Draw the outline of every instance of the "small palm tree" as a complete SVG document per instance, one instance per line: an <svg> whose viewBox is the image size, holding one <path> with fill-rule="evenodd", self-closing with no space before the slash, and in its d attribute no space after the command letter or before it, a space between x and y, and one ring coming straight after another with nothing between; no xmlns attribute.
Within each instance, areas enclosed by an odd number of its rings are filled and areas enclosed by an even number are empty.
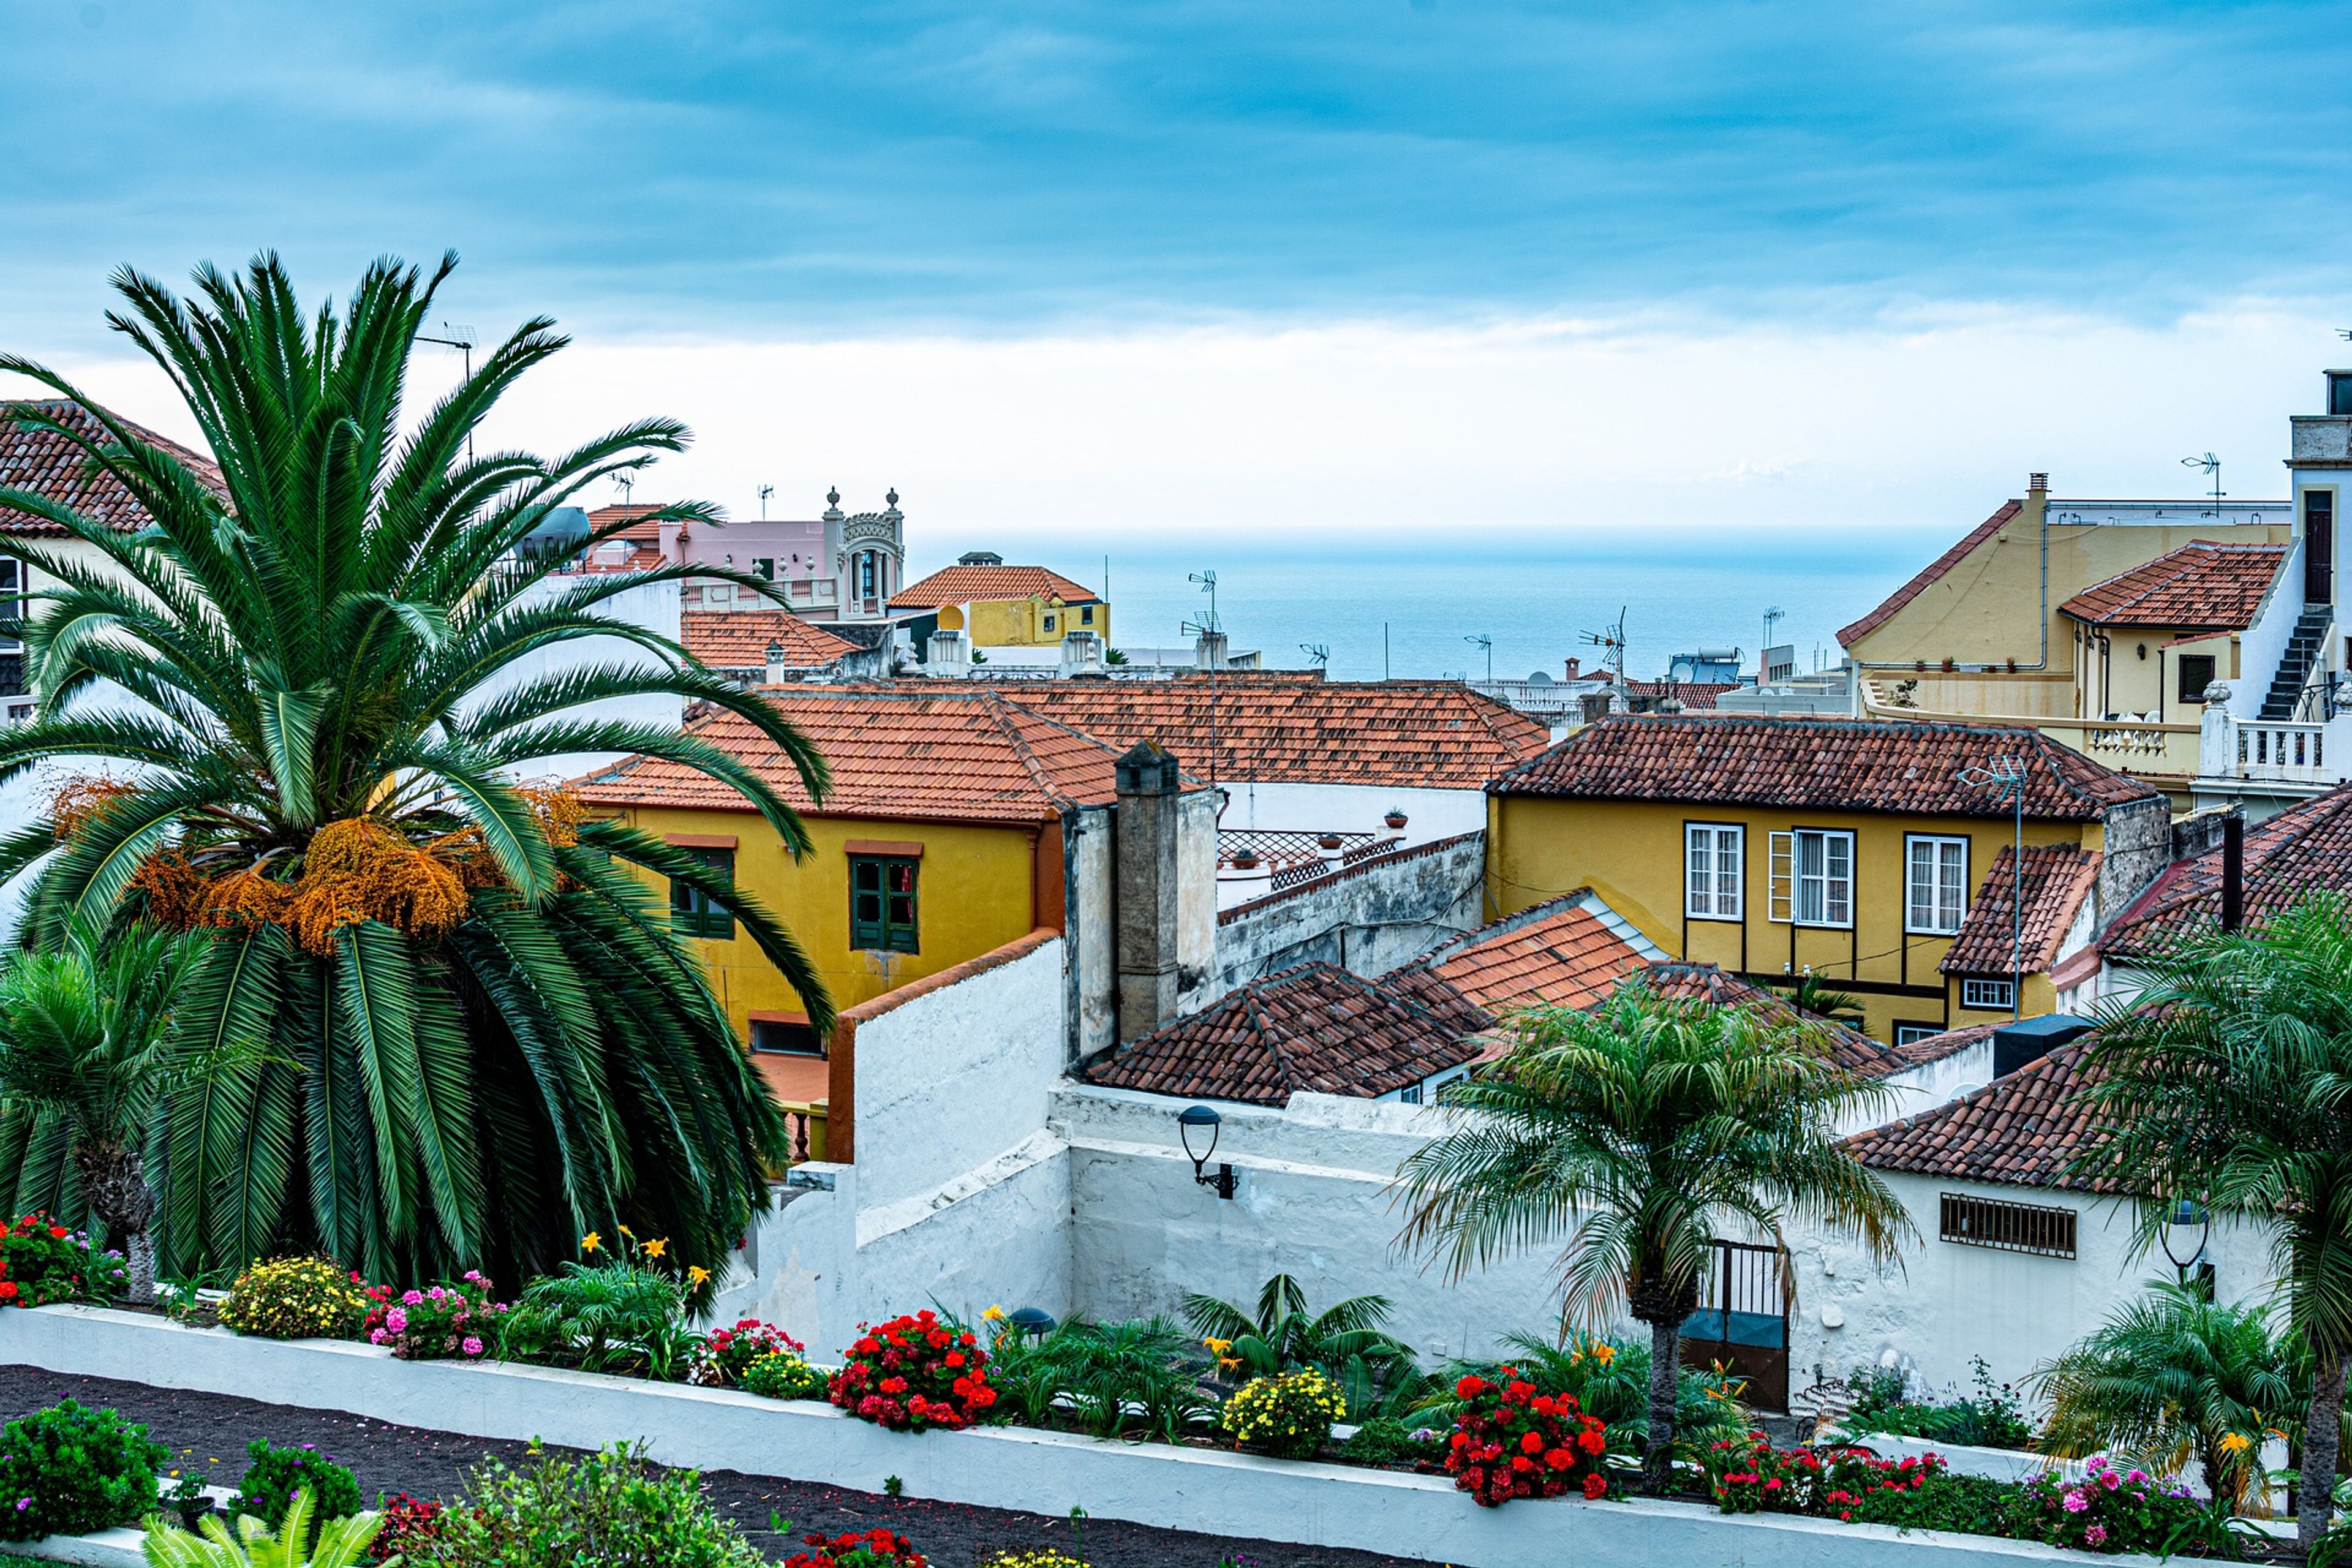
<svg viewBox="0 0 2352 1568"><path fill-rule="evenodd" d="M1807 970L1790 986L1777 988L1777 994L1802 1013L1858 1030L1864 1027L1867 1017L1862 1003L1853 994L1834 989L1824 975Z"/></svg>
<svg viewBox="0 0 2352 1568"><path fill-rule="evenodd" d="M2197 1460L2216 1500L2228 1500L2232 1513L2243 1513L2261 1471L2259 1452L2271 1431L2298 1432L2304 1393L2296 1387L2289 1349L2273 1331L2270 1306L2218 1304L2195 1286L2152 1280L2140 1299L2125 1304L2102 1326L2030 1375L2026 1384L2052 1404L2044 1447L2069 1458L2112 1451L2168 1476Z"/></svg>
<svg viewBox="0 0 2352 1568"><path fill-rule="evenodd" d="M144 1173L144 1152L163 1090L173 1071L166 1038L173 1004L201 949L197 942L173 932L134 924L105 939L86 922L75 925L63 950L51 953L16 952L0 965L0 1189L13 1194L12 1213L44 1207L70 1220L82 1209L103 1225L108 1244L124 1248L131 1300L152 1300L156 1252L150 1228L157 1205Z"/></svg>
<svg viewBox="0 0 2352 1568"><path fill-rule="evenodd" d="M2298 1489L2300 1545L2311 1553L2329 1521L2352 1342L2352 909L2340 895L2314 894L2252 931L2193 932L2144 964L2149 984L2135 997L2105 1009L2094 1058L2097 1079L2084 1092L2105 1134L2071 1162L2076 1178L2137 1198L2137 1240L2153 1247L2179 1200L2195 1199L2215 1216L2237 1216L2264 1236L2288 1330L2308 1349L2311 1365Z"/></svg>
<svg viewBox="0 0 2352 1568"><path fill-rule="evenodd" d="M1564 1319L1603 1329L1624 1309L1652 1335L1645 1483L1654 1491L1666 1487L1675 1429L1680 1327L1694 1310L1720 1230L1732 1226L1779 1242L1790 1216L1856 1237L1884 1261L1914 1229L1896 1198L1842 1148L1835 1128L1847 1112L1885 1103L1885 1088L1836 1065L1816 1023L1767 1017L1759 1010L1658 996L1637 978L1590 1012L1561 1006L1532 1008L1511 1019L1509 1052L1484 1072L1444 1092L1455 1125L1408 1158L1400 1171L1409 1217L1402 1238L1408 1247L1444 1258L1453 1278L1520 1247L1559 1242Z"/></svg>
<svg viewBox="0 0 2352 1568"><path fill-rule="evenodd" d="M1350 1298L1318 1313L1310 1313L1304 1288L1288 1274L1276 1274L1262 1288L1255 1316L1228 1302L1202 1294L1189 1294L1182 1306L1187 1321L1214 1350L1223 1369L1256 1377L1312 1366L1321 1371L1339 1389L1351 1418L1375 1404L1384 1391L1418 1373L1412 1349L1381 1328L1392 1309L1387 1298L1376 1295Z"/></svg>
<svg viewBox="0 0 2352 1568"><path fill-rule="evenodd" d="M247 1515L237 1516L235 1535L215 1513L204 1516L195 1533L180 1529L159 1517L149 1519L141 1548L150 1568L357 1568L370 1560L369 1550L383 1526L383 1515L371 1511L324 1521L318 1527L316 1542L306 1553L303 1543L310 1540L311 1498L298 1491L280 1529L273 1532L263 1521Z"/></svg>

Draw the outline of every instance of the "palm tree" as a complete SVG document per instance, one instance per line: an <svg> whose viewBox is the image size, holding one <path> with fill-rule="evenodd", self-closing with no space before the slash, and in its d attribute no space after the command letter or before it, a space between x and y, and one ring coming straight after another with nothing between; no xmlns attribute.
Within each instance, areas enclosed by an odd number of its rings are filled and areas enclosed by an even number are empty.
<svg viewBox="0 0 2352 1568"><path fill-rule="evenodd" d="M2200 1287L2158 1280L2059 1357L2033 1371L2027 1384L2052 1402L2044 1447L2068 1458L2105 1451L2126 1456L2163 1474L2178 1473L2192 1458L2201 1465L2208 1488L2235 1513L2245 1512L2250 1487L2260 1476L2260 1450L2271 1431L2297 1432L2303 1398L2293 1374L2290 1350L2273 1331L2269 1306L2217 1304Z"/></svg>
<svg viewBox="0 0 2352 1568"><path fill-rule="evenodd" d="M528 321L403 435L406 363L454 256L430 276L390 259L370 267L344 310L307 316L277 258L261 256L242 278L203 268L189 302L127 269L113 279L128 306L109 320L168 374L219 465L217 486L33 362L0 356L0 364L82 403L104 427L95 436L27 405L17 421L63 437L132 492L152 522L124 534L38 494L0 489L0 506L47 520L104 565L28 539L11 549L56 582L19 627L39 720L0 735L0 779L49 758L94 758L115 773L84 780L0 847L0 880L40 860L26 904L25 942L58 952L77 921L104 928L131 918L208 935L175 1013L189 1050L253 1047L163 1105L150 1146L164 1267L193 1272L290 1247L320 1248L377 1278L428 1279L478 1265L511 1279L573 1256L583 1232L620 1224L668 1239L679 1262L719 1270L787 1155L786 1131L652 883L668 878L725 905L799 992L820 1032L831 1022L827 994L791 936L723 873L646 834L587 817L576 795L517 783L550 758L638 752L697 768L757 807L795 856L809 841L791 806L737 759L674 728L583 712L583 704L660 694L733 710L791 757L812 797L826 788L824 763L771 707L700 667L674 641L602 613L633 588L704 575L772 594L746 574L682 564L564 578L516 547L542 518L593 483L686 445L678 423L643 419L551 458L467 443L515 380L566 345L546 320ZM681 504L649 514L716 523L711 508ZM89 700L102 681L139 702Z"/></svg>
<svg viewBox="0 0 2352 1568"><path fill-rule="evenodd" d="M16 952L0 968L0 1173L13 1198L12 1214L43 1207L70 1221L83 1209L103 1225L108 1244L124 1248L131 1300L152 1300L156 1261L149 1228L157 1204L142 1170L149 1128L171 1067L164 1042L175 996L199 951L191 938L135 924L104 940L87 924L74 927L63 950L53 953Z"/></svg>
<svg viewBox="0 0 2352 1568"><path fill-rule="evenodd" d="M1833 989L1825 976L1809 970L1799 976L1791 985L1778 989L1777 994L1801 1012L1858 1030L1864 1027L1867 1017L1862 1003L1853 994Z"/></svg>
<svg viewBox="0 0 2352 1568"><path fill-rule="evenodd" d="M1417 1374L1412 1350L1381 1328L1391 1309L1387 1298L1375 1295L1347 1299L1317 1314L1309 1311L1304 1288L1287 1274L1276 1274L1263 1286L1254 1316L1233 1304L1199 1293L1187 1295L1182 1309L1188 1323L1211 1344L1223 1370L1266 1377L1309 1365L1322 1372L1340 1391L1351 1419L1378 1402L1386 1390Z"/></svg>
<svg viewBox="0 0 2352 1568"><path fill-rule="evenodd" d="M1660 997L1637 979L1590 1012L1561 1006L1529 1008L1511 1019L1509 1051L1486 1071L1444 1091L1455 1125L1409 1157L1400 1171L1409 1217L1402 1241L1446 1260L1453 1278L1517 1247L1559 1241L1564 1319L1604 1329L1622 1307L1649 1330L1652 1342L1645 1482L1654 1491L1666 1487L1674 1442L1680 1327L1693 1310L1720 1230L1729 1224L1780 1242L1783 1219L1794 1217L1857 1237L1883 1260L1913 1228L1898 1200L1841 1147L1835 1129L1845 1111L1884 1103L1884 1088L1836 1065L1818 1023L1768 1018L1758 1009Z"/></svg>
<svg viewBox="0 0 2352 1568"><path fill-rule="evenodd" d="M2072 1162L2077 1177L2136 1197L2139 1245L2152 1246L2179 1202L2195 1199L2215 1216L2239 1216L2264 1235L2288 1327L2308 1350L2312 1367L2301 1456L2298 1536L2309 1553L2329 1520L2348 1363L2352 1364L2352 912L2339 895L2315 894L2272 918L2260 931L2192 932L2145 963L2148 984L2129 1003L2106 1009L2097 1041L2099 1079L2084 1092L2106 1134Z"/></svg>

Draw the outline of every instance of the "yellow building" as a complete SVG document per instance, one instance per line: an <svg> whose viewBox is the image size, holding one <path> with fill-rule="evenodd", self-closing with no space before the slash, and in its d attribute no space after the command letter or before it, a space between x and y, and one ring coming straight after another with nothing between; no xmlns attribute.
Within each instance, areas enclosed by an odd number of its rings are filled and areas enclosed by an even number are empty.
<svg viewBox="0 0 2352 1568"><path fill-rule="evenodd" d="M973 647L1057 646L1073 632L1091 632L1108 647L1111 634L1108 603L1083 585L1042 566L1007 565L993 552L975 552L961 556L958 564L930 574L891 596L890 614L906 626L915 647L924 648L933 630L964 631Z"/></svg>
<svg viewBox="0 0 2352 1568"><path fill-rule="evenodd" d="M2077 718L2199 722L2210 684L2242 679L2240 637L2254 624L2288 560L2292 547L2283 543L2234 544L2198 541L2079 593L2060 605L2075 640Z"/></svg>
<svg viewBox="0 0 2352 1568"><path fill-rule="evenodd" d="M1586 886L1669 954L1779 984L1811 971L1864 1004L1866 1033L1891 1045L2010 1014L2012 1000L2003 988L1969 990L1941 967L2016 826L1999 784L1969 783L1964 773L2013 773L2022 780L2022 842L2096 852L2103 907L2117 910L2169 859L2169 810L2164 795L2030 731L1976 725L1718 716L1612 718L1588 727L1489 784L1488 882L1492 907L1505 914Z"/></svg>
<svg viewBox="0 0 2352 1568"><path fill-rule="evenodd" d="M635 756L581 783L590 805L729 867L737 884L779 919L808 953L841 1010L1065 922L1064 820L1071 811L1113 800L1115 752L1108 746L977 687L948 691L772 688L774 705L826 758L833 784L822 805L810 800L789 761L745 720L719 710L690 720L688 731L747 762L803 813L814 849L796 861L764 819L730 789L675 763ZM728 912L677 884L672 887L673 928L693 938L730 1019L782 1098L803 1101L826 1097L828 1041L812 1032L803 1002Z"/></svg>

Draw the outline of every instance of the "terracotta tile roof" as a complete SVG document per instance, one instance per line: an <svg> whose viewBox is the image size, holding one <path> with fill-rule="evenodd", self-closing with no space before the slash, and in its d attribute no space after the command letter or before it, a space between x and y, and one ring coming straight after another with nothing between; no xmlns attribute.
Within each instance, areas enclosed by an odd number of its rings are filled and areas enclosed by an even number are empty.
<svg viewBox="0 0 2352 1568"><path fill-rule="evenodd" d="M2243 853L2243 913L2250 925L2318 889L2352 895L2352 783L2286 809L2246 831ZM2098 945L2108 959L2151 955L2199 929L2218 926L2221 912L2221 850L2218 847L2172 866L2105 931Z"/></svg>
<svg viewBox="0 0 2352 1568"><path fill-rule="evenodd" d="M1507 767L1538 754L1550 738L1547 727L1456 682L1411 681L1349 683L1293 679L1245 679L1192 675L1167 681L1039 681L1008 685L1006 697L1123 749L1148 739L1171 751L1192 773L1228 781L1475 789Z"/></svg>
<svg viewBox="0 0 2352 1568"><path fill-rule="evenodd" d="M708 665L730 669L765 668L767 648L772 643L782 646L785 665L801 669L825 665L860 649L856 646L785 610L775 609L727 612L685 612L682 616L682 640L689 652Z"/></svg>
<svg viewBox="0 0 2352 1568"><path fill-rule="evenodd" d="M1844 1145L1861 1163L1874 1169L2040 1188L2096 1192L2114 1191L2112 1183L2088 1183L2066 1173L2068 1162L2098 1140L2097 1122L2082 1094L2103 1078L2095 1035L2090 1035L2052 1051L2049 1055L1947 1105L1852 1136Z"/></svg>
<svg viewBox="0 0 2352 1568"><path fill-rule="evenodd" d="M642 518L661 509L657 503L611 504L593 510L587 514L591 531L601 530L615 522ZM656 521L635 523L614 537L648 547L658 545L661 523Z"/></svg>
<svg viewBox="0 0 2352 1568"><path fill-rule="evenodd" d="M1647 973L1647 983L1661 996L1702 1000L1717 1005L1751 1007L1777 1023L1804 1016L1780 994L1711 964L1677 962L1654 965ZM1874 1079L1909 1067L1893 1049L1847 1026L1824 1019L1808 1018L1822 1028L1830 1044L1832 1059L1848 1069Z"/></svg>
<svg viewBox="0 0 2352 1568"><path fill-rule="evenodd" d="M2252 626L2291 548L2284 544L2236 544L2197 541L2082 591L2061 605L2061 612L2087 624L2216 631L2242 631Z"/></svg>
<svg viewBox="0 0 2352 1568"><path fill-rule="evenodd" d="M2011 500L1860 619L1841 628L1835 635L1840 645L1850 648L1855 640L1874 631L1995 534L2022 510L2021 502Z"/></svg>
<svg viewBox="0 0 2352 1568"><path fill-rule="evenodd" d="M1067 604L1094 604L1102 602L1092 590L1045 567L1025 565L958 565L945 568L904 587L890 598L891 609L935 609L947 605L1057 598Z"/></svg>
<svg viewBox="0 0 2352 1568"><path fill-rule="evenodd" d="M1702 683L1627 680L1622 688L1629 699L1642 698L1654 700L1671 697L1680 701L1686 710L1714 710L1717 706L1717 699L1725 692L1740 689L1740 683Z"/></svg>
<svg viewBox="0 0 2352 1568"><path fill-rule="evenodd" d="M1454 937L1388 978L1409 985L1426 974L1491 1014L1532 1005L1591 1005L1612 993L1620 980L1665 955L1589 890L1580 890Z"/></svg>
<svg viewBox="0 0 2352 1568"><path fill-rule="evenodd" d="M126 532L148 526L151 517L124 484L110 473L88 473L89 458L84 449L56 430L26 426L18 421L23 413L48 416L100 443L111 440L96 416L86 407L62 399L0 403L0 487L30 491L74 509L93 521ZM216 492L225 492L225 479L210 458L140 426L122 420L141 438L177 458ZM0 534L63 537L67 531L51 521L0 508Z"/></svg>
<svg viewBox="0 0 2352 1568"><path fill-rule="evenodd" d="M2007 1019L2000 1022L1973 1025L1936 1034L1894 1047L1895 1052L1906 1067L1925 1066L1958 1053L1988 1038L1999 1029L2007 1026Z"/></svg>
<svg viewBox="0 0 2352 1568"><path fill-rule="evenodd" d="M1741 715L1700 717L1620 716L1589 725L1538 757L1496 778L1494 794L1775 806L1973 817L2010 815L1988 792L1959 782L1958 773L2005 755L2023 759L2027 773L2025 816L2039 821L2095 821L2108 805L2163 798L2155 787L2116 773L2033 731L1925 721L1836 720Z"/></svg>
<svg viewBox="0 0 2352 1568"><path fill-rule="evenodd" d="M1478 1049L1472 1037L1488 1020L1462 999L1432 988L1410 995L1325 963L1308 963L1244 985L1202 1011L1182 1018L1087 1066L1083 1076L1095 1084L1174 1096L1280 1106L1300 1091L1375 1099L1475 1059Z"/></svg>
<svg viewBox="0 0 2352 1568"><path fill-rule="evenodd" d="M2068 845L2028 847L2024 853L2024 893L2021 933L2014 929L2016 875L2012 848L2004 846L1988 872L1938 969L1948 974L2007 974L2011 971L2013 941L2021 934L2021 963L2024 973L2045 973L2055 961L2060 944L2095 888L2103 856Z"/></svg>
<svg viewBox="0 0 2352 1568"><path fill-rule="evenodd" d="M1114 798L1114 748L1008 702L992 689L941 692L786 687L767 689L768 699L819 749L832 770L833 787L822 807L810 801L788 760L746 721L730 712L706 709L689 718L686 730L744 760L798 809L824 816L928 821L1018 824L1052 820L1069 804L1103 804ZM593 805L749 810L749 805L730 788L675 763L638 755L579 781L582 795Z"/></svg>

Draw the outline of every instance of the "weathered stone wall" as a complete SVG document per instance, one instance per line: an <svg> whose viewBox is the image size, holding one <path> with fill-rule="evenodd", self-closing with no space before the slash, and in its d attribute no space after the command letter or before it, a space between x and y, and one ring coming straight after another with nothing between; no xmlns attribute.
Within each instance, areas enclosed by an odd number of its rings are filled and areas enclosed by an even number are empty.
<svg viewBox="0 0 2352 1568"><path fill-rule="evenodd" d="M1304 962L1321 959L1362 975L1380 975L1404 963L1449 934L1478 926L1482 913L1485 835L1479 830L1366 860L1296 888L1223 911L1218 920L1214 981L1195 1005L1202 1005L1249 981Z"/></svg>

